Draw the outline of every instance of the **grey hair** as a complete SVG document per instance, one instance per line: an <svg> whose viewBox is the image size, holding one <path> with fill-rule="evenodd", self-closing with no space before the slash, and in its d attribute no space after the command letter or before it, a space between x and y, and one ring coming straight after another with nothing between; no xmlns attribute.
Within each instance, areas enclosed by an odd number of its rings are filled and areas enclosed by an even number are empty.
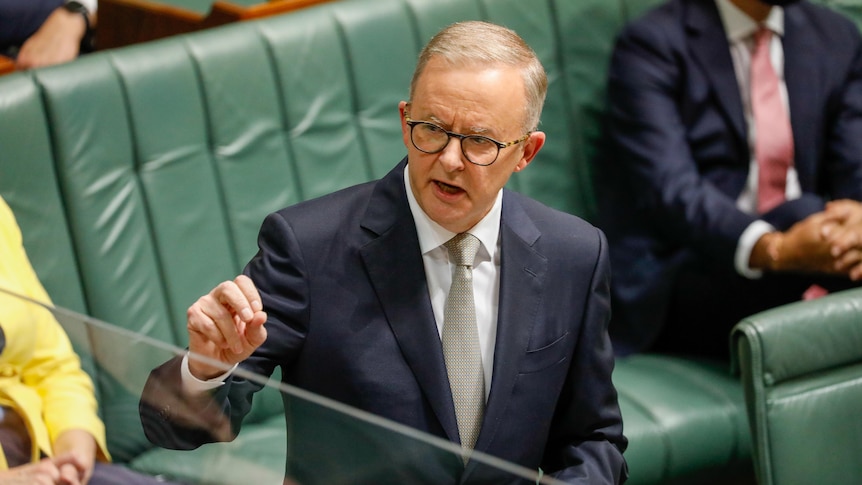
<svg viewBox="0 0 862 485"><path fill-rule="evenodd" d="M410 87L410 99L412 100L418 80L431 58L439 56L452 66L502 65L521 68L526 94L525 132L537 129L546 95L548 82L545 71L536 54L522 38L512 30L495 24L481 21L468 21L452 24L435 35L421 51L413 75Z"/></svg>

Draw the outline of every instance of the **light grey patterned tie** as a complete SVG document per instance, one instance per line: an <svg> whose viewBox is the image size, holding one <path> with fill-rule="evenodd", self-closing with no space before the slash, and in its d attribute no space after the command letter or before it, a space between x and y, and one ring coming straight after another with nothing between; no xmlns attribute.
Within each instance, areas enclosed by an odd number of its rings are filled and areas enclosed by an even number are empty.
<svg viewBox="0 0 862 485"><path fill-rule="evenodd" d="M475 445L481 426L484 408L484 378L475 312L472 278L472 267L480 242L475 236L462 232L444 244L456 266L446 303L442 336L444 357L453 397L462 447L471 450Z"/></svg>

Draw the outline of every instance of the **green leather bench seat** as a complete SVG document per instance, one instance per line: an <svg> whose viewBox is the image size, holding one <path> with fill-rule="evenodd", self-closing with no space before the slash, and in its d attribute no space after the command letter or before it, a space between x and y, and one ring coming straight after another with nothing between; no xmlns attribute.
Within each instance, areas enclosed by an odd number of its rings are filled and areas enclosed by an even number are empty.
<svg viewBox="0 0 862 485"><path fill-rule="evenodd" d="M187 306L220 281L234 277L256 250L255 236L265 214L278 208L383 175L404 155L396 103L405 98L419 48L443 25L462 19L486 19L513 27L535 48L549 73L549 94L541 128L549 134L546 147L527 171L513 177L512 188L592 221L596 210L590 165L599 134L606 65L616 33L625 21L657 1L623 0L434 0L341 0L285 15L89 55L69 64L0 77L0 191L18 216L33 264L56 304L181 347L186 345L185 314ZM656 355L641 355L619 361L614 376L622 405L632 483L707 483L723 475L735 483L751 475L751 450L741 386L723 366ZM253 456L281 471L286 444L281 399L275 392L262 392L237 442L180 453L155 448L144 438L137 414L137 392L114 381L84 355L85 366L94 373L114 459L151 472L197 478L214 463L220 464L211 475L235 484L229 465Z"/></svg>
<svg viewBox="0 0 862 485"><path fill-rule="evenodd" d="M626 435L631 442L625 454L632 476L628 483L642 484L699 483L751 483L751 448L742 390L737 379L722 365L667 356L645 354L632 356L618 362L614 374L614 380L618 390Z"/></svg>

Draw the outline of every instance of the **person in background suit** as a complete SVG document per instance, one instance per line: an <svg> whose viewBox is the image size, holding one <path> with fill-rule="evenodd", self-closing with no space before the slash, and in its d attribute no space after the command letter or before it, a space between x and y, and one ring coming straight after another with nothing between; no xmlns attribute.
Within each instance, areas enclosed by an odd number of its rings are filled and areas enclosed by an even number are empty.
<svg viewBox="0 0 862 485"><path fill-rule="evenodd" d="M545 133L536 130L548 85L544 71L533 50L513 31L484 22L464 22L443 29L423 48L411 83L410 100L398 104L407 157L381 179L283 209L266 217L259 234L259 251L240 276L217 286L188 309L189 352L268 377L280 365L284 382L459 444L466 458L475 449L533 470L541 469L568 483L598 484L623 482L628 474L622 454L626 446L616 392L611 380L614 359L606 329L609 318L609 271L605 239L601 231L582 220L503 189L510 176L526 168L545 143ZM145 432L156 445L189 449L237 433L253 392L261 387L207 361L179 357L154 370L144 389L140 409ZM474 460L435 460L426 452L413 464L384 463L380 474L362 476L371 465L353 470L355 483L454 483L486 480L489 472ZM455 266L448 240L477 238L479 251L471 259L475 317L471 338L447 338L455 323L446 305ZM326 483L321 474L345 458L328 439L320 459L327 464L305 473L319 433L304 435L296 429L307 421L291 418L296 406L289 405L288 475L302 483ZM479 393L478 406L471 414L455 407L461 388L450 384L453 356L479 362L465 392ZM181 400L206 403L215 400L203 410L226 410L232 423L226 434L217 417L202 419ZM474 351L446 349L448 345L475 343ZM368 453L370 460L387 458Z"/></svg>
<svg viewBox="0 0 862 485"><path fill-rule="evenodd" d="M613 272L614 317L609 329L618 355L644 351L673 351L727 359L729 329L743 317L779 305L856 285L862 276L856 230L843 226L859 209L862 198L862 42L856 26L836 12L804 1L756 0L670 0L629 24L618 37L608 73L608 155L598 165L601 226L608 235ZM761 82L761 72L771 73L771 82Z"/></svg>
<svg viewBox="0 0 862 485"><path fill-rule="evenodd" d="M41 67L74 60L81 52L86 52L92 49L92 36L96 23L97 0L0 0L0 54L15 59L17 69L27 69Z"/></svg>
<svg viewBox="0 0 862 485"><path fill-rule="evenodd" d="M31 266L22 244L22 236L12 212L0 196L0 290L0 331L0 485L28 484L73 485L156 485L165 483L153 477L139 474L121 466L111 464L105 438L105 428L97 412L97 404L91 379L80 367L80 361L63 329L49 310L8 293L19 295L50 305L50 300Z"/></svg>

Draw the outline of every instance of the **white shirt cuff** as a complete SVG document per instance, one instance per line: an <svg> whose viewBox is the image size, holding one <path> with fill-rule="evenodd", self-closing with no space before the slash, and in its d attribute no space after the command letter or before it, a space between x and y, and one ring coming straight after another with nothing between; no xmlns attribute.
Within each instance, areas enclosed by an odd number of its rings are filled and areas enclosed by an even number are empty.
<svg viewBox="0 0 862 485"><path fill-rule="evenodd" d="M92 15L96 13L98 8L98 1L96 0L78 0L82 5L86 7L88 13Z"/></svg>
<svg viewBox="0 0 862 485"><path fill-rule="evenodd" d="M229 370L223 374L208 380L201 380L192 375L189 368L188 359L188 353L183 358L181 368L182 387L185 392L192 394L199 394L214 389L223 385L225 381L237 367L237 363Z"/></svg>
<svg viewBox="0 0 862 485"><path fill-rule="evenodd" d="M740 238L736 249L734 262L736 270L740 275L749 279L758 279L762 277L763 271L750 268L749 264L751 253L755 244L765 234L776 230L771 224L761 220L756 220L749 225L742 234Z"/></svg>

